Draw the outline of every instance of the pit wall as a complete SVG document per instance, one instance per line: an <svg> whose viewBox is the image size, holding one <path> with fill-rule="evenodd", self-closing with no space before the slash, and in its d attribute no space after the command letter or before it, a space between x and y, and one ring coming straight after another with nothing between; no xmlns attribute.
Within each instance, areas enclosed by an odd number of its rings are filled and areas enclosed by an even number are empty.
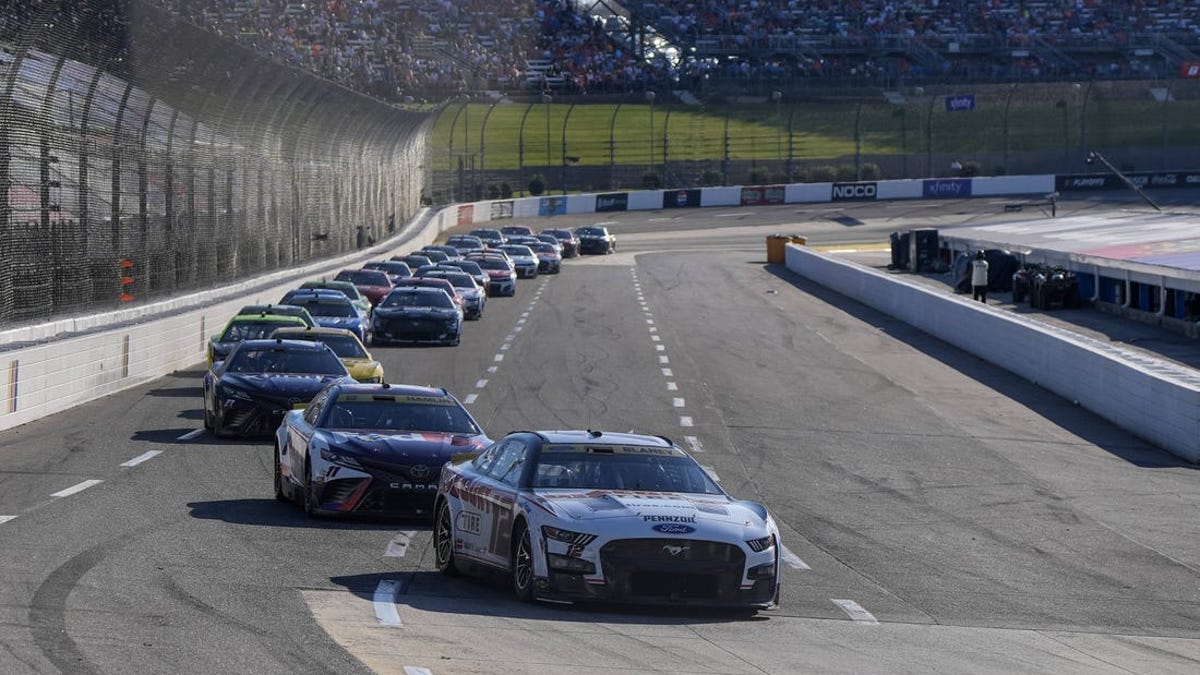
<svg viewBox="0 0 1200 675"><path fill-rule="evenodd" d="M1148 357L954 295L940 293L905 278L858 265L800 246L787 244L785 252L788 269L826 287L905 322L937 338L1040 385L1187 461L1200 463L1200 378L1194 370Z"/></svg>

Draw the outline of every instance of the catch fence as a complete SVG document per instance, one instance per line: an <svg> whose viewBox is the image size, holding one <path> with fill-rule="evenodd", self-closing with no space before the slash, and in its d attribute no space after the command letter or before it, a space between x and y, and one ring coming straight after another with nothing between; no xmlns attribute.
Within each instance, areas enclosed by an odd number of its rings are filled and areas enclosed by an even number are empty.
<svg viewBox="0 0 1200 675"><path fill-rule="evenodd" d="M39 321L54 316L95 312L149 301L341 253L390 234L420 207L428 113L397 109L301 71L272 62L236 43L186 23L161 8L134 0L18 0L0 22L0 197L0 328Z"/></svg>

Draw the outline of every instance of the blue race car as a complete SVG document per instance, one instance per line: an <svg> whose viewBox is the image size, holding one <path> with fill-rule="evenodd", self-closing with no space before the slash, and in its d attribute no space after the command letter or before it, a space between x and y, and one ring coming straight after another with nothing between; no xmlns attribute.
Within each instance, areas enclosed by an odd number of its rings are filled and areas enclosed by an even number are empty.
<svg viewBox="0 0 1200 675"><path fill-rule="evenodd" d="M295 289L286 294L282 302L305 307L321 327L345 329L355 333L365 345L367 338L367 315L340 291L325 289Z"/></svg>

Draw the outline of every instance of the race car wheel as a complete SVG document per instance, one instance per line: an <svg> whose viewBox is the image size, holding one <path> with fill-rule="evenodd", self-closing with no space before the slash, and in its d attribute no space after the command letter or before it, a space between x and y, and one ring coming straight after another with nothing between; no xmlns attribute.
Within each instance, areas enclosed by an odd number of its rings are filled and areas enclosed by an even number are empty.
<svg viewBox="0 0 1200 675"><path fill-rule="evenodd" d="M204 429L207 431L213 431L213 419L212 414L209 409L208 399L207 394L204 398Z"/></svg>
<svg viewBox="0 0 1200 675"><path fill-rule="evenodd" d="M290 500L284 491L281 467L281 457L279 448L277 445L274 450L274 486L275 500L282 502L286 502Z"/></svg>
<svg viewBox="0 0 1200 675"><path fill-rule="evenodd" d="M439 572L448 576L458 576L458 571L454 558L454 536L452 515L448 503L444 501L439 501L434 521L434 529L433 534L435 554L435 565Z"/></svg>
<svg viewBox="0 0 1200 675"><path fill-rule="evenodd" d="M319 502L313 485L311 464L306 460L305 467L305 480L303 496L303 506L305 514L312 518L316 518L320 516L319 509Z"/></svg>
<svg viewBox="0 0 1200 675"><path fill-rule="evenodd" d="M532 549L530 538L527 527L524 522L519 522L512 535L513 548L510 563L512 586L517 599L523 602L531 602L533 598L533 572Z"/></svg>
<svg viewBox="0 0 1200 675"><path fill-rule="evenodd" d="M213 428L212 430L215 436L221 438L225 437L229 435L226 431L222 413L219 408L213 415Z"/></svg>

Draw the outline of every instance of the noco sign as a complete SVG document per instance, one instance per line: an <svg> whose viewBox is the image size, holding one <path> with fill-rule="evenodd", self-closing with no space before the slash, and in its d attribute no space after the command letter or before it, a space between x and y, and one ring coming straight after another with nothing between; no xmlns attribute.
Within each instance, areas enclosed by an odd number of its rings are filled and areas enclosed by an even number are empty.
<svg viewBox="0 0 1200 675"><path fill-rule="evenodd" d="M854 183L833 183L831 189L831 201L876 200L878 191L876 182L856 182Z"/></svg>

